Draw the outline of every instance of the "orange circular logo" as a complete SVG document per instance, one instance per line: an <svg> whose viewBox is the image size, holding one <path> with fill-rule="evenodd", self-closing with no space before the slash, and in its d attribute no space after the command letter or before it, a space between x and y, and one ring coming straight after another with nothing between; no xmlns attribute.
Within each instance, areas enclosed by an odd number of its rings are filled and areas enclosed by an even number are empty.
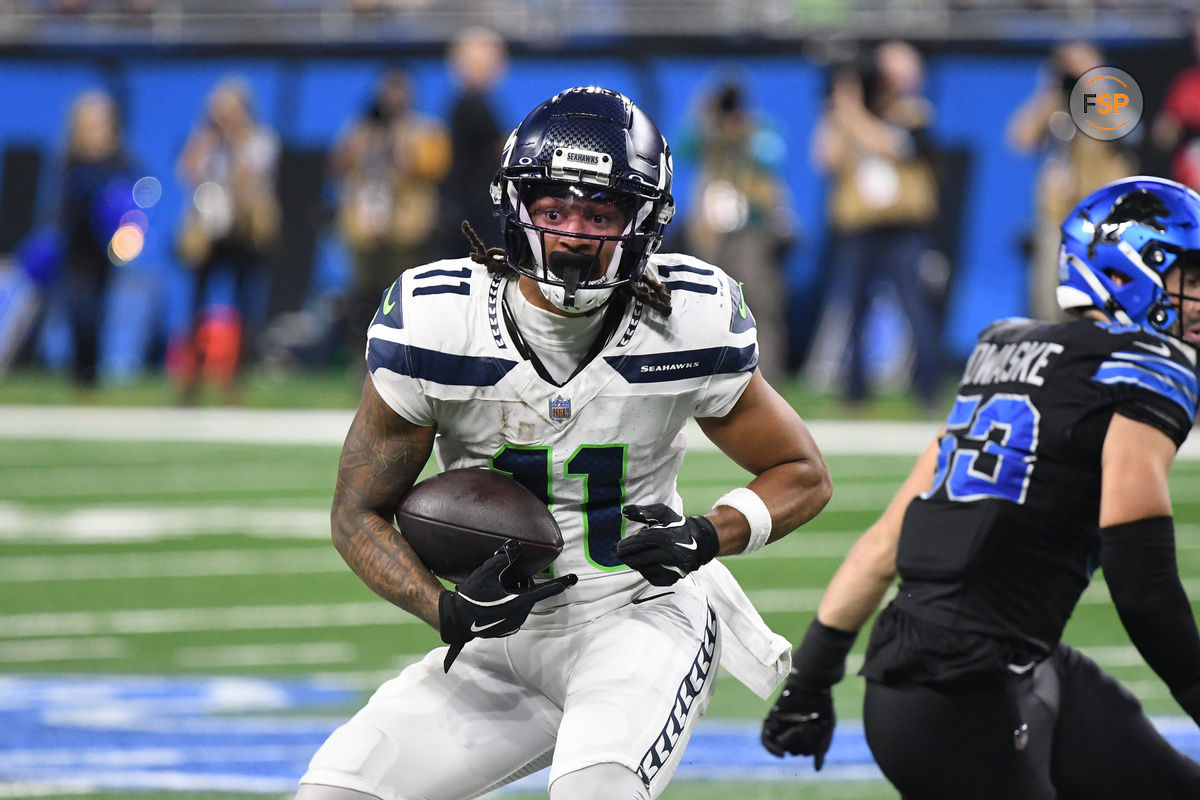
<svg viewBox="0 0 1200 800"><path fill-rule="evenodd" d="M1143 113L1143 97L1140 87L1131 75L1123 70L1109 66L1101 66L1087 71L1077 80L1070 95L1069 104L1071 118L1080 131L1093 138L1101 140L1114 140L1126 136L1137 127Z"/></svg>

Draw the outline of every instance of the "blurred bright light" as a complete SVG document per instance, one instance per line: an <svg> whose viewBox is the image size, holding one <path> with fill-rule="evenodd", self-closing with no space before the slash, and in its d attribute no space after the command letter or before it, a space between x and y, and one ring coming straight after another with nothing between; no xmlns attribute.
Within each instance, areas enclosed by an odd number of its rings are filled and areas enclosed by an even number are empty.
<svg viewBox="0 0 1200 800"><path fill-rule="evenodd" d="M703 215L708 225L717 233L728 233L741 229L747 223L749 216L749 205L746 196L729 182L722 180L714 180L704 190L701 203Z"/></svg>
<svg viewBox="0 0 1200 800"><path fill-rule="evenodd" d="M143 228L136 224L125 223L121 225L111 239L108 248L111 261L118 266L126 265L141 253L145 242L145 236Z"/></svg>
<svg viewBox="0 0 1200 800"><path fill-rule="evenodd" d="M220 213L228 202L225 190L219 183L212 181L205 181L196 187L193 194L193 203L201 214L215 214Z"/></svg>
<svg viewBox="0 0 1200 800"><path fill-rule="evenodd" d="M148 228L148 219L145 213L138 209L134 209L125 213L120 220L120 226L129 225L134 225L144 231Z"/></svg>
<svg viewBox="0 0 1200 800"><path fill-rule="evenodd" d="M1069 113L1060 110L1052 113L1048 120L1047 125L1049 132L1056 138L1062 141L1070 141L1076 134L1076 126Z"/></svg>
<svg viewBox="0 0 1200 800"><path fill-rule="evenodd" d="M193 203L202 224L211 239L219 239L230 231L234 223L234 212L232 199L224 186L216 182L208 181L196 186L193 195Z"/></svg>
<svg viewBox="0 0 1200 800"><path fill-rule="evenodd" d="M148 208L154 206L161 197L162 189L160 181L152 176L144 176L135 182L132 189L133 200L139 208Z"/></svg>

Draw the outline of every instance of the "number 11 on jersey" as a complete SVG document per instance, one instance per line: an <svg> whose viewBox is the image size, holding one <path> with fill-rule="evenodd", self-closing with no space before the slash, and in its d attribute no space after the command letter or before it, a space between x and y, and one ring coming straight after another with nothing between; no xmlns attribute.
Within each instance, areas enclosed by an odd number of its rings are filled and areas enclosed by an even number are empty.
<svg viewBox="0 0 1200 800"><path fill-rule="evenodd" d="M588 559L596 567L609 570L623 568L613 552L613 548L623 535L624 521L621 511L625 501L625 478L628 446L624 444L582 445L564 463L564 479L579 479L583 481L583 514L584 548ZM491 459L491 468L509 474L550 507L556 502L552 491L554 483L552 448L547 446L527 446L505 445Z"/></svg>

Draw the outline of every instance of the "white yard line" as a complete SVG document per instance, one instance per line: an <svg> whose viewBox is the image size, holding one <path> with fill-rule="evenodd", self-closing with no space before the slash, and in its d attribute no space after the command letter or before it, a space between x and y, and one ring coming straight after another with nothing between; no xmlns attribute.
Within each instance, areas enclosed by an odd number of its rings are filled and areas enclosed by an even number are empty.
<svg viewBox="0 0 1200 800"><path fill-rule="evenodd" d="M106 542L147 543L206 533L235 533L262 539L329 540L327 511L287 508L222 506L193 511L182 507L140 507L136 508L86 507L63 512L44 509L32 509L0 502L0 542L27 542L41 544L72 544ZM21 556L0 557L0 582L28 582L59 579L80 580L137 577L172 577L256 574L296 574L338 572L347 569L332 548L316 545L269 549L200 549L179 553L150 550L140 553ZM830 531L806 527L745 560L768 560L843 557L858 535L855 531ZM1177 549L1184 551L1200 549L1200 524L1177 525ZM878 501L863 501L861 508L878 508ZM841 510L849 510L844 498L839 498Z"/></svg>
<svg viewBox="0 0 1200 800"><path fill-rule="evenodd" d="M37 612L0 615L0 639L35 638L43 637L181 633L203 631L287 629L424 624L421 620L384 602L367 601L355 603L241 606L168 609L126 609L110 611Z"/></svg>
<svg viewBox="0 0 1200 800"><path fill-rule="evenodd" d="M265 644L198 647L180 647L173 652L173 661L184 668L214 668L253 667L302 664L317 665L352 664L359 660L358 648L348 642L334 641L291 644Z"/></svg>
<svg viewBox="0 0 1200 800"><path fill-rule="evenodd" d="M183 552L101 553L80 555L15 556L0 559L0 583L126 579L164 579L184 577L220 577L236 575L294 575L332 573L348 573L348 568L332 547L309 546L305 547L253 550L243 549L196 550Z"/></svg>
<svg viewBox="0 0 1200 800"><path fill-rule="evenodd" d="M0 438L19 439L161 441L211 443L341 445L354 415L352 410L193 409L167 408L136 408L0 405ZM852 422L812 420L808 423L826 453L918 454L939 426L932 422ZM693 423L685 429L690 446L702 451L712 451L713 446Z"/></svg>
<svg viewBox="0 0 1200 800"><path fill-rule="evenodd" d="M73 637L69 638L49 638L33 640L7 641L0 639L0 664L16 664L28 662L53 662L124 658L128 656L128 648L125 642L117 637Z"/></svg>
<svg viewBox="0 0 1200 800"><path fill-rule="evenodd" d="M381 602L368 601L358 603L242 606L209 608L153 609L128 609L105 611L36 612L0 615L0 640L31 639L79 636L103 637L117 635L182 633L215 630L315 629L331 627L376 626L421 624L417 618ZM804 589L761 589L748 592L755 606L762 613L806 613L815 610L823 592L820 588ZM1097 580L1085 591L1080 601L1081 605L1103 605L1111 602L1103 582ZM1200 596L1200 579L1184 580L1185 588L1191 596Z"/></svg>
<svg viewBox="0 0 1200 800"><path fill-rule="evenodd" d="M200 774L157 769L149 772L135 769L104 769L89 771L76 770L86 777L6 783L0 786L0 797L13 798L72 795L89 796L118 787L136 787L136 791L191 792L232 792L281 795L295 791L296 783L295 778L260 777L232 774ZM260 748L246 750L246 757L267 759L271 754L257 752ZM117 756L124 759L132 755L121 751Z"/></svg>
<svg viewBox="0 0 1200 800"><path fill-rule="evenodd" d="M344 439L354 412L333 410L230 409L222 408L207 409L150 407L101 407L0 405L0 438L68 440L98 440L272 444L340 445Z"/></svg>
<svg viewBox="0 0 1200 800"><path fill-rule="evenodd" d="M353 410L312 410L140 407L101 407L0 405L0 439L105 440L298 445L341 445L353 416ZM831 455L912 455L915 459L941 425L937 421L855 421L811 419L806 421L824 453ZM693 422L685 429L690 446L699 451L711 451L714 447ZM1200 460L1200 436L1192 436L1179 453L1180 460Z"/></svg>
<svg viewBox="0 0 1200 800"><path fill-rule="evenodd" d="M258 505L236 506L222 505L200 506L95 506L58 510L0 502L0 542L30 539L42 543L83 543L153 541L209 533L238 533L264 538L327 539L329 535L329 511L325 508L311 509Z"/></svg>

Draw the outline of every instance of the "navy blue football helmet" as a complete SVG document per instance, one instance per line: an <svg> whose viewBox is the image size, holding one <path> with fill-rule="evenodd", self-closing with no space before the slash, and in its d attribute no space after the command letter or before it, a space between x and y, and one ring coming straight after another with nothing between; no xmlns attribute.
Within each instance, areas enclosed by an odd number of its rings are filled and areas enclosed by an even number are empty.
<svg viewBox="0 0 1200 800"><path fill-rule="evenodd" d="M588 311L604 303L617 286L639 280L650 256L660 247L666 226L676 211L671 193L672 161L669 147L653 121L626 96L599 86L568 88L536 107L512 133L505 146L500 167L491 185L492 202L503 216L504 245L511 268L537 281L544 295L557 307L574 311ZM620 236L589 236L577 233L579 238L618 243L610 263L602 275L594 275L591 269L547 259L545 236L548 230L533 224L528 208L531 201L549 194L615 203L630 220Z"/></svg>
<svg viewBox="0 0 1200 800"><path fill-rule="evenodd" d="M1135 176L1106 184L1079 203L1063 222L1059 266L1058 304L1065 310L1097 308L1119 324L1140 326L1180 338L1180 332L1175 329L1182 298L1166 292L1162 275L1175 265L1200 263L1200 194L1174 181L1149 176Z"/></svg>

